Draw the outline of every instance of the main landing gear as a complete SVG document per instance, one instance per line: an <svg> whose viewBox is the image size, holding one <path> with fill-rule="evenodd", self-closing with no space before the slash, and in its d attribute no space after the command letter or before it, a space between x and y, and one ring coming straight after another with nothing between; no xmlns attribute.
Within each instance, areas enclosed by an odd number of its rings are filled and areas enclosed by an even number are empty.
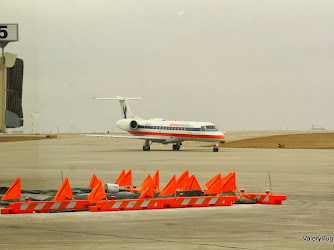
<svg viewBox="0 0 334 250"><path fill-rule="evenodd" d="M180 150L180 146L181 148L182 143L176 143L178 144L173 144L173 149L174 151L179 150Z"/></svg>
<svg viewBox="0 0 334 250"><path fill-rule="evenodd" d="M213 147L213 152L218 152L219 151L218 147Z"/></svg>
<svg viewBox="0 0 334 250"><path fill-rule="evenodd" d="M150 151L150 141L148 140L146 140L143 146L143 151Z"/></svg>

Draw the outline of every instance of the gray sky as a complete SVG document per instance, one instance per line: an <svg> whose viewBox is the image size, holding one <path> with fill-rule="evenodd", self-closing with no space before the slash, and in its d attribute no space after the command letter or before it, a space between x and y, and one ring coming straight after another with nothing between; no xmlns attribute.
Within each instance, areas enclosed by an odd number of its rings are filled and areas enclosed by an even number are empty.
<svg viewBox="0 0 334 250"><path fill-rule="evenodd" d="M334 1L228 1L136 0L104 1L66 0L48 1L0 0L0 23L19 23L19 42L8 45L5 50L16 54L25 61L23 104L25 119L24 132L31 132L30 113L40 113L38 132L56 132L59 124L61 132L116 131L115 123L120 117L119 102L94 101L91 97L136 96L147 96L146 100L130 102L132 112L144 118L162 118L174 120L212 121L222 130L269 129L309 129L313 125L334 129L334 28Z"/></svg>

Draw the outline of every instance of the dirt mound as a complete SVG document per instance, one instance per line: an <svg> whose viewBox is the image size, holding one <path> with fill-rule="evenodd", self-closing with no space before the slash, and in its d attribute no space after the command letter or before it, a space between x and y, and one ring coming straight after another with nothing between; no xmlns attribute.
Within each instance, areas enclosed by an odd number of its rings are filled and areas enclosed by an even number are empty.
<svg viewBox="0 0 334 250"><path fill-rule="evenodd" d="M33 135L1 135L0 138L0 143L3 142L10 142L27 141L36 140L45 139L45 136Z"/></svg>
<svg viewBox="0 0 334 250"><path fill-rule="evenodd" d="M239 140L228 142L226 142L219 147L234 148L278 148L278 144L284 144L285 148L290 149L334 149L334 133L307 133L303 134L292 134L271 136Z"/></svg>

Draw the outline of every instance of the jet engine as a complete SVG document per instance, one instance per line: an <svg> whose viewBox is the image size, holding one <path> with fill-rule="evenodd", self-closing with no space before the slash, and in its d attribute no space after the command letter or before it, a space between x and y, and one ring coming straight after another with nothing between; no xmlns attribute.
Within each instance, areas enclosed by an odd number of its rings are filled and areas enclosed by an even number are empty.
<svg viewBox="0 0 334 250"><path fill-rule="evenodd" d="M136 120L128 119L124 119L117 121L116 125L120 128L120 129L128 131L129 130L134 130L138 128L138 122Z"/></svg>

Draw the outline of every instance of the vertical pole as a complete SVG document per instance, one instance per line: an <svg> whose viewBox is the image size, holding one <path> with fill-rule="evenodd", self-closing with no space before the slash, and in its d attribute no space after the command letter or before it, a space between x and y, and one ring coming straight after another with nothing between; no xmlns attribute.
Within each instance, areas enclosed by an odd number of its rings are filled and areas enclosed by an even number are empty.
<svg viewBox="0 0 334 250"><path fill-rule="evenodd" d="M6 102L6 95L7 75L7 69L6 64L4 58L4 53L2 53L2 54L0 62L0 132L5 134L6 130L5 118ZM3 50L2 48L2 52L3 52Z"/></svg>
<svg viewBox="0 0 334 250"><path fill-rule="evenodd" d="M271 182L270 173L268 172L269 181L270 185L270 192L272 195L272 187Z"/></svg>

